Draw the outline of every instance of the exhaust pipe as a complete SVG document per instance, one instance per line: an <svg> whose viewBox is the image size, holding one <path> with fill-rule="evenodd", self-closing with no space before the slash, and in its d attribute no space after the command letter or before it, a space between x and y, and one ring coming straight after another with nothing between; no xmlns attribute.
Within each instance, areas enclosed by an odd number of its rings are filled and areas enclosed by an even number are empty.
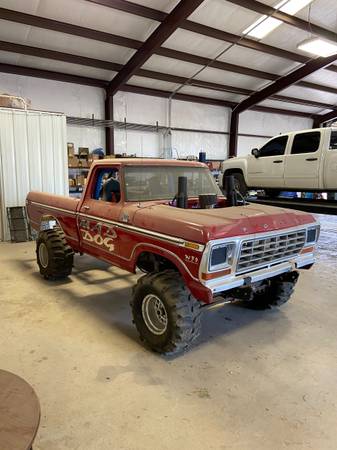
<svg viewBox="0 0 337 450"><path fill-rule="evenodd" d="M177 203L177 207L187 209L187 202L188 198L187 191L187 177L183 176L179 176L178 179L178 184Z"/></svg>
<svg viewBox="0 0 337 450"><path fill-rule="evenodd" d="M238 204L237 193L235 187L234 178L233 174L225 177L224 189L225 189L227 195L227 199L229 203L230 206L237 206Z"/></svg>

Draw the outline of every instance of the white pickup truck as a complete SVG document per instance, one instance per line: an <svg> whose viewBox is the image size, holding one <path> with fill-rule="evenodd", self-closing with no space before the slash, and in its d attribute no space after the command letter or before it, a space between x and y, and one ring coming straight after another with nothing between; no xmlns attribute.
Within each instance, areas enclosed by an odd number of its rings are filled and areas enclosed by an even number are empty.
<svg viewBox="0 0 337 450"><path fill-rule="evenodd" d="M222 163L222 170L223 176L234 175L236 188L244 195L251 189L263 189L267 195L273 197L278 195L280 191L333 192L337 191L337 128L323 128L306 130L281 134L271 139L258 149L254 148L250 155L228 159Z"/></svg>

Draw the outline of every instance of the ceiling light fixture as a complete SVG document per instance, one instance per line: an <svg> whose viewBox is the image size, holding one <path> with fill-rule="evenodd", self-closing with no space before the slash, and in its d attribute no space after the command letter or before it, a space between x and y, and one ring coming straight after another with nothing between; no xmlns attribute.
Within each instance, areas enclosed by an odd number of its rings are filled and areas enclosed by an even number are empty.
<svg viewBox="0 0 337 450"><path fill-rule="evenodd" d="M243 35L248 35L256 38L261 39L274 30L284 22L277 19L264 15L243 31ZM288 14L293 15L295 14L306 6L310 4L313 0L283 0L274 7L275 9Z"/></svg>
<svg viewBox="0 0 337 450"><path fill-rule="evenodd" d="M297 48L303 51L314 55L324 57L328 57L337 54L337 43L330 42L321 38L313 37L314 38L307 39L298 44Z"/></svg>

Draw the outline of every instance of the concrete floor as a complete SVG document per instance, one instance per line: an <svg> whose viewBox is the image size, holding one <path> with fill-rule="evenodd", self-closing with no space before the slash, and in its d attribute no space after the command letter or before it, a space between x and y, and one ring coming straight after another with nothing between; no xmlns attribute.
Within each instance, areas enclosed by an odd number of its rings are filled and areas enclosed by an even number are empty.
<svg viewBox="0 0 337 450"><path fill-rule="evenodd" d="M136 277L85 256L76 258L74 273L68 282L48 282L40 278L37 270L33 243L13 244L0 244L0 367L18 374L33 385L41 401L42 419L34 450L124 450L153 450L176 449L182 450L229 449L337 449L337 395L337 325L337 262L337 218L323 216L323 229L317 264L311 271L302 273L296 292L291 302L279 311L249 311L233 305L203 315L203 336L192 350L174 359L163 358L143 348L131 322L129 300Z"/></svg>

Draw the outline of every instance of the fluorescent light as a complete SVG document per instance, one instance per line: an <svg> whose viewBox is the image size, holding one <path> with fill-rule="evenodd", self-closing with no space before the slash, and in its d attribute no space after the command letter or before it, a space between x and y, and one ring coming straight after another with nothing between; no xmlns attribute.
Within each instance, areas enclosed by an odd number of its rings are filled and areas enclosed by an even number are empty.
<svg viewBox="0 0 337 450"><path fill-rule="evenodd" d="M243 31L243 35L248 35L256 38L261 39L274 30L284 22L277 19L264 15ZM295 14L313 1L314 0L283 0L273 7L278 10L286 13L291 15Z"/></svg>
<svg viewBox="0 0 337 450"><path fill-rule="evenodd" d="M282 22L277 19L275 19L271 17L267 18L267 16L261 16L263 17L259 19L249 27L245 30L244 29L243 34L248 35L254 37L258 39L262 39L264 37L279 26Z"/></svg>
<svg viewBox="0 0 337 450"><path fill-rule="evenodd" d="M298 44L297 48L308 53L324 57L333 56L331 55L337 54L337 43L333 43L323 39L319 38L310 38Z"/></svg>

